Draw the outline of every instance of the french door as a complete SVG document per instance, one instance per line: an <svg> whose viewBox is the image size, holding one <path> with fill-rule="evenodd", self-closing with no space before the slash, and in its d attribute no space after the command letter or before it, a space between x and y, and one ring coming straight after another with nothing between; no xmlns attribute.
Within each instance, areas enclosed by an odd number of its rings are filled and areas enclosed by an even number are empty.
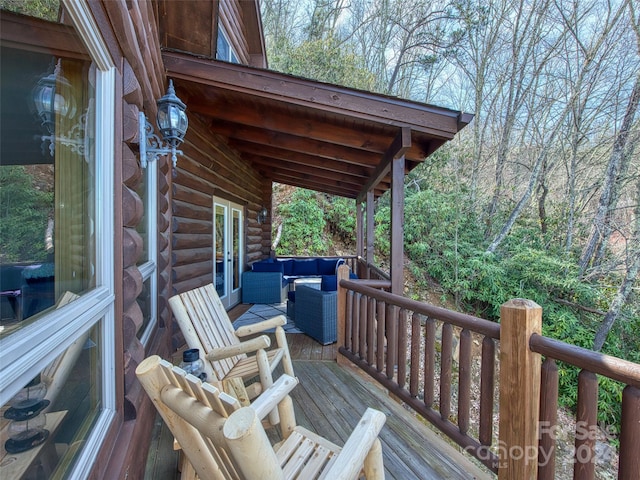
<svg viewBox="0 0 640 480"><path fill-rule="evenodd" d="M225 308L229 308L240 302L240 277L242 272L243 258L243 247L242 243L243 235L243 206L234 203L217 197L213 197L213 252L214 256L213 279L218 294Z"/></svg>

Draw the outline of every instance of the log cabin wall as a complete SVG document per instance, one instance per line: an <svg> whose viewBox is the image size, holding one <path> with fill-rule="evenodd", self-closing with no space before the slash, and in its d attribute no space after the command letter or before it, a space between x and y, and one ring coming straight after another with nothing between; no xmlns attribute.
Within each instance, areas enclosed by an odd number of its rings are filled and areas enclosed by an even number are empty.
<svg viewBox="0 0 640 480"><path fill-rule="evenodd" d="M165 156L159 158L157 202L157 271L158 289L157 330L146 346L141 344L138 335L143 323L143 314L137 300L143 289L143 279L138 266L143 250L143 240L138 231L144 215L143 202L137 191L144 173L140 166L138 128L138 111L143 110L152 124L157 112L156 100L166 93L167 81L161 55L161 47L180 45L181 49L214 56L218 8L223 12L225 29L232 35L231 42L243 63L265 66L260 23L253 2L235 0L192 2L129 0L125 2L104 1L91 3L91 8L118 66L121 81L115 99L122 104L116 110L117 147L115 189L122 202L116 207L116 258L120 259L116 265L116 373L118 418L95 463L92 478L143 478L146 458L156 412L135 378L135 368L147 355L156 354L168 359L177 345L171 341L176 330L167 301L174 293L211 282L213 270L212 243L213 195L229 199L244 206L245 261L250 263L268 255L270 246L270 219L263 225L257 223L257 212L265 205L270 211L271 181L263 177L225 143L225 139L211 134L207 122L188 111L189 102L198 100L185 98L190 125L175 172L171 167L171 160ZM161 35L162 25L169 17L172 22L184 25L184 35ZM185 12L185 5L199 9L210 9L210 16ZM243 15L252 21L251 34L243 26Z"/></svg>
<svg viewBox="0 0 640 480"><path fill-rule="evenodd" d="M270 223L258 224L257 215L263 205L270 209L271 182L264 178L234 151L226 145L222 137L212 134L204 120L192 114L188 133L183 148L185 155L179 159L177 172L172 185L173 200L172 243L172 280L174 293L179 293L213 282L213 195L244 205L245 259L248 264L269 255L270 243Z"/></svg>
<svg viewBox="0 0 640 480"><path fill-rule="evenodd" d="M139 460L147 456L155 412L150 401L135 378L135 368L148 354L155 353L165 357L169 357L170 329L166 328L172 320L165 301L171 292L170 237L170 194L171 170L166 157L160 158L158 185L158 253L157 264L158 286L158 329L145 347L137 337L143 322L143 314L137 300L143 289L143 279L137 265L143 250L143 240L138 231L144 212L142 200L136 190L143 177L139 156L138 111L143 110L149 119L154 119L157 111L156 100L165 94L167 83L161 58L155 13L152 3L144 0L130 0L126 2L108 1L90 4L103 36L108 38L114 58L119 58L121 85L117 87L116 102L121 101L121 107L116 109L116 139L123 143L115 149L120 152L116 157L116 198L122 198L115 217L117 237L115 257L123 259L114 266L122 270L115 272L116 281L122 283L116 286L116 400L118 415L113 439L105 442L94 467L94 478L144 478L145 461Z"/></svg>

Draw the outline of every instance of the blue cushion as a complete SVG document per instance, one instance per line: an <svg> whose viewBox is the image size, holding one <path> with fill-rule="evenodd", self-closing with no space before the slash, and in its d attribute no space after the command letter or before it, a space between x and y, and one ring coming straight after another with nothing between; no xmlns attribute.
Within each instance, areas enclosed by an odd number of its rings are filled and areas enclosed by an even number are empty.
<svg viewBox="0 0 640 480"><path fill-rule="evenodd" d="M336 291L337 289L337 276L335 275L323 275L322 277L321 286L321 290L326 291Z"/></svg>
<svg viewBox="0 0 640 480"><path fill-rule="evenodd" d="M294 261L291 259L285 259L283 260L278 260L278 263L280 263L283 265L284 271L283 269L283 274L289 276L294 275L293 271Z"/></svg>
<svg viewBox="0 0 640 480"><path fill-rule="evenodd" d="M339 259L333 259L317 258L317 273L320 275L335 275L336 264Z"/></svg>
<svg viewBox="0 0 640 480"><path fill-rule="evenodd" d="M357 279L359 278L357 274L353 272L350 272L349 274L349 278L352 279Z"/></svg>
<svg viewBox="0 0 640 480"><path fill-rule="evenodd" d="M301 276L306 275L318 275L317 263L317 259L313 258L314 259L294 260L293 275Z"/></svg>
<svg viewBox="0 0 640 480"><path fill-rule="evenodd" d="M252 270L255 272L283 272L283 266L278 262L260 261L252 264Z"/></svg>

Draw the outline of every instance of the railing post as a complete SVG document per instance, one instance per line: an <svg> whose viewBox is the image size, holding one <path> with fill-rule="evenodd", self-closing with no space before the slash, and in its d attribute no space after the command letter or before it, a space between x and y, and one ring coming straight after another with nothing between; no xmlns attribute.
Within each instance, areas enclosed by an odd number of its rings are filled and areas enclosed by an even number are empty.
<svg viewBox="0 0 640 480"><path fill-rule="evenodd" d="M343 279L349 280L349 274L350 268L346 265L342 265L338 267L337 280L337 329L337 350L341 347L345 347L345 332L346 316L347 294L347 289L340 286L340 281ZM348 364L349 362L338 351L337 356L337 362L340 364Z"/></svg>
<svg viewBox="0 0 640 480"><path fill-rule="evenodd" d="M620 464L618 474L618 480L630 480L639 478L640 472L640 457L638 453L640 450L640 389L633 386L627 385L623 391L622 398L622 416L620 438Z"/></svg>
<svg viewBox="0 0 640 480"><path fill-rule="evenodd" d="M519 479L523 480L536 479L538 458L538 429L540 394L541 356L529 350L529 339L533 333L541 334L542 308L533 301L522 299L512 299L501 306L500 358L499 441L499 467L498 476L499 480Z"/></svg>

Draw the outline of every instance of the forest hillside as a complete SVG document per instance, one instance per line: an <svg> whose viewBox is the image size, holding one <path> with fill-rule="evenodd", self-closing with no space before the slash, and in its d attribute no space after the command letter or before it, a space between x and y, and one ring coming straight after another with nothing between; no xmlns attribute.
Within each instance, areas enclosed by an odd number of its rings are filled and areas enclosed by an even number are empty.
<svg viewBox="0 0 640 480"><path fill-rule="evenodd" d="M638 0L556 2L549 0L432 1L416 0L310 0L303 2L263 0L261 6L270 69L474 113L474 120L452 140L410 173L405 182L405 264L415 283L407 294L426 299L425 290L451 301L454 307L496 321L500 305L511 298L525 297L543 306L545 335L640 363L640 169L640 29ZM325 254L354 253L355 201L279 185L275 186L273 234L278 254ZM384 195L376 203L376 265L384 267L389 245L389 199ZM620 392L606 385L601 386L601 406L614 403ZM564 391L566 405L572 404L574 392ZM577 372L568 372L560 381L572 382ZM605 408L603 416L618 414Z"/></svg>

